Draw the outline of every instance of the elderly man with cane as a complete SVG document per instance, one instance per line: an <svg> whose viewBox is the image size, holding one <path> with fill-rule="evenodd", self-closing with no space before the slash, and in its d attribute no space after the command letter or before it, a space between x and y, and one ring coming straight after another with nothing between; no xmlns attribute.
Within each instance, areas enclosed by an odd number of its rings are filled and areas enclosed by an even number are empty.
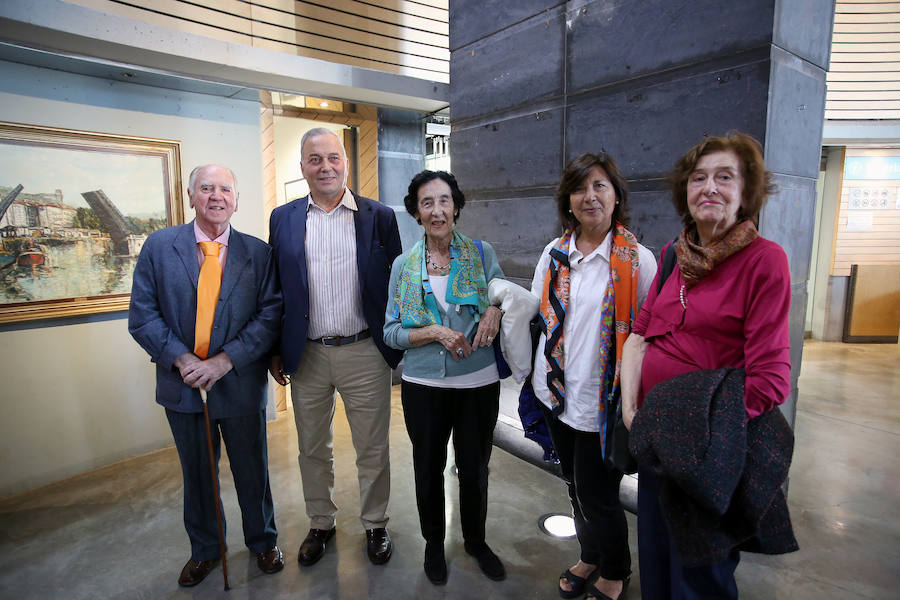
<svg viewBox="0 0 900 600"><path fill-rule="evenodd" d="M200 583L226 554L216 473L221 439L225 441L242 516L245 543L256 556L258 567L267 574L283 569L283 556L278 547L272 497L268 478L265 409L269 349L279 335L283 307L268 245L254 237L239 233L230 226L230 218L237 209L238 192L233 171L217 164L194 168L189 179L188 193L195 216L193 223L162 229L148 236L135 268L129 315L129 331L156 364L156 401L165 407L182 467L184 486L184 522L191 544L191 554L177 582L185 588Z"/></svg>

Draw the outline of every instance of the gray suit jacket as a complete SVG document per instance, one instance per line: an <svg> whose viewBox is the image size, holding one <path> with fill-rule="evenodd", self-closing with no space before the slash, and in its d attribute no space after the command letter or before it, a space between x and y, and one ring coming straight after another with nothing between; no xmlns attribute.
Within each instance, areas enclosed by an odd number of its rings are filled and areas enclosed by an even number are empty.
<svg viewBox="0 0 900 600"><path fill-rule="evenodd" d="M252 236L242 234L232 228L210 343L209 357L225 350L235 367L214 385L207 396L211 418L248 415L265 407L269 350L281 332L282 300L274 271L271 248L264 242ZM134 272L129 314L129 332L149 354L157 369L156 399L159 404L178 412L203 412L198 390L185 385L173 361L194 347L197 284L199 271L193 223L161 229L150 235L144 244Z"/></svg>

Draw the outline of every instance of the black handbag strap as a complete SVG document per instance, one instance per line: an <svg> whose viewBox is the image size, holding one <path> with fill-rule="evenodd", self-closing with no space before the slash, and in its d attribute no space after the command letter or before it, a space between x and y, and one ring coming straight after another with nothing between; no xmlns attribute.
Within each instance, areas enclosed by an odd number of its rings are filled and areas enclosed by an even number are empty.
<svg viewBox="0 0 900 600"><path fill-rule="evenodd" d="M657 290L657 294L659 294L666 280L673 271L676 263L676 259L675 244L677 240L677 236L664 248L659 275Z"/></svg>

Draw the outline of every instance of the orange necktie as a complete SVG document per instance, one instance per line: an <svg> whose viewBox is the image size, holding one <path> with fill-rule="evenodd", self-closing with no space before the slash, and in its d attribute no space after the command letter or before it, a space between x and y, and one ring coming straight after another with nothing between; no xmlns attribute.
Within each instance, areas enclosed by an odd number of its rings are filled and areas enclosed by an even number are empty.
<svg viewBox="0 0 900 600"><path fill-rule="evenodd" d="M194 354L203 359L207 358L215 311L221 284L222 269L218 259L221 243L202 241L199 244L204 255L204 259L200 271L197 289L197 307Z"/></svg>

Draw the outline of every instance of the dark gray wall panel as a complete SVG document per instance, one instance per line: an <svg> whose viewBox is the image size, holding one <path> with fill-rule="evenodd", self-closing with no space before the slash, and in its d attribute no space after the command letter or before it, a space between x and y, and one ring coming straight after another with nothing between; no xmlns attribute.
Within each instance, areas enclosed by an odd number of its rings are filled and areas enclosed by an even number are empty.
<svg viewBox="0 0 900 600"><path fill-rule="evenodd" d="M630 191L628 200L630 220L629 228L636 236L639 242L652 251L657 257L663 246L677 236L683 226L671 201L671 194L667 189L657 191Z"/></svg>
<svg viewBox="0 0 900 600"><path fill-rule="evenodd" d="M508 27L554 7L566 4L558 0L449 0L449 47L452 52L463 46L481 38L503 30Z"/></svg>
<svg viewBox="0 0 900 600"><path fill-rule="evenodd" d="M800 368L802 360L802 353L803 341L805 333L803 328L808 297L806 284L802 282L792 282L791 289L791 304L789 317L791 325L791 351L790 355L791 363L791 372L792 380L796 381L800 374Z"/></svg>
<svg viewBox="0 0 900 600"><path fill-rule="evenodd" d="M418 240L422 238L424 231L423 227L417 223L415 219L402 207L398 206L392 206L396 215L403 250L407 252Z"/></svg>
<svg viewBox="0 0 900 600"><path fill-rule="evenodd" d="M807 301L806 282L798 284L793 282L791 291L790 326L790 336L791 384L791 391L780 408L785 416L789 423L793 424L795 420L798 390L798 382L802 360L802 355L805 330L805 316Z"/></svg>
<svg viewBox="0 0 900 600"><path fill-rule="evenodd" d="M378 109L378 166L379 200L395 208L404 249L408 249L413 243L421 237L421 229L412 218L407 215L403 206L403 199L413 176L425 167L425 139L423 115L410 111Z"/></svg>
<svg viewBox="0 0 900 600"><path fill-rule="evenodd" d="M820 153L808 152L809 140L814 139L821 140L825 102L825 74L823 70L777 48L772 48L771 82L769 96L769 109L768 128L765 143L765 155L768 169L785 174L816 178L819 172L821 157Z"/></svg>
<svg viewBox="0 0 900 600"><path fill-rule="evenodd" d="M467 203L458 225L461 232L475 239L488 239L497 253L500 264L507 277L530 281L541 250L560 233L556 211L555 200L549 196L531 198L507 198Z"/></svg>
<svg viewBox="0 0 900 600"><path fill-rule="evenodd" d="M533 19L471 45L462 51L451 54L450 71L451 80L464 77L468 84L450 87L450 99L454 121L537 100L563 95L565 82L565 12L559 8L538 19Z"/></svg>
<svg viewBox="0 0 900 600"><path fill-rule="evenodd" d="M801 359L807 281L824 105L824 70L832 25L833 0L755 0L727 3L716 0L574 0L554 3L453 0L450 4L453 142L451 147L454 169L472 201L461 230L495 243L503 267L512 280L528 285L541 248L559 232L551 196L566 161L583 152L604 149L614 156L629 180L631 227L643 244L656 253L682 229L663 179L677 158L704 137L738 129L757 137L764 145L768 167L776 173L781 187L761 217L761 233L785 247L793 279L791 293L792 393L785 410L791 421L795 410L797 374ZM554 28L559 12L566 11L565 29ZM558 53L560 33L565 37L562 59ZM542 15L546 30L543 40L539 34Z"/></svg>
<svg viewBox="0 0 900 600"><path fill-rule="evenodd" d="M401 207L403 206L403 199L407 192L408 185L414 175L425 168L424 154L417 157L413 155L406 156L394 154L389 151L379 150L378 154L379 158L379 200L387 205Z"/></svg>
<svg viewBox="0 0 900 600"><path fill-rule="evenodd" d="M720 2L689 2L666 0L642 1L639 9L632 0L594 0L569 11L569 88L571 92L650 73L658 72L755 47L767 45L772 39L773 0L759 0L752 2L729 2L725 8Z"/></svg>
<svg viewBox="0 0 900 600"><path fill-rule="evenodd" d="M416 112L393 109L378 109L378 150L385 150L418 154L423 154L425 141L424 130L425 115Z"/></svg>
<svg viewBox="0 0 900 600"><path fill-rule="evenodd" d="M523 188L557 184L560 171L559 158L562 146L563 110L537 112L520 117L459 130L453 129L451 149L453 170L463 190L479 190Z"/></svg>
<svg viewBox="0 0 900 600"><path fill-rule="evenodd" d="M770 199L760 215L759 229L762 236L780 244L787 254L790 266L791 278L792 282L806 282L809 276L809 268L814 227L815 199L815 179L792 177L776 174L775 180L778 187L777 191Z"/></svg>
<svg viewBox="0 0 900 600"><path fill-rule="evenodd" d="M845 276L829 276L827 286L827 308L828 314L832 316L826 321L823 336L823 341L842 341L844 325L844 307L846 306L849 284L849 277Z"/></svg>
<svg viewBox="0 0 900 600"><path fill-rule="evenodd" d="M603 148L612 155L628 178L652 178L668 171L678 157L707 135L721 135L734 127L762 139L765 132L769 66L767 60L724 71L715 71L640 89L632 89L608 95L578 97L568 110L566 139L566 159L587 151L596 151Z"/></svg>
<svg viewBox="0 0 900 600"><path fill-rule="evenodd" d="M834 0L782 0L776 3L774 31L773 41L776 45L825 70L828 69L833 26ZM813 22L817 26L810 26Z"/></svg>

